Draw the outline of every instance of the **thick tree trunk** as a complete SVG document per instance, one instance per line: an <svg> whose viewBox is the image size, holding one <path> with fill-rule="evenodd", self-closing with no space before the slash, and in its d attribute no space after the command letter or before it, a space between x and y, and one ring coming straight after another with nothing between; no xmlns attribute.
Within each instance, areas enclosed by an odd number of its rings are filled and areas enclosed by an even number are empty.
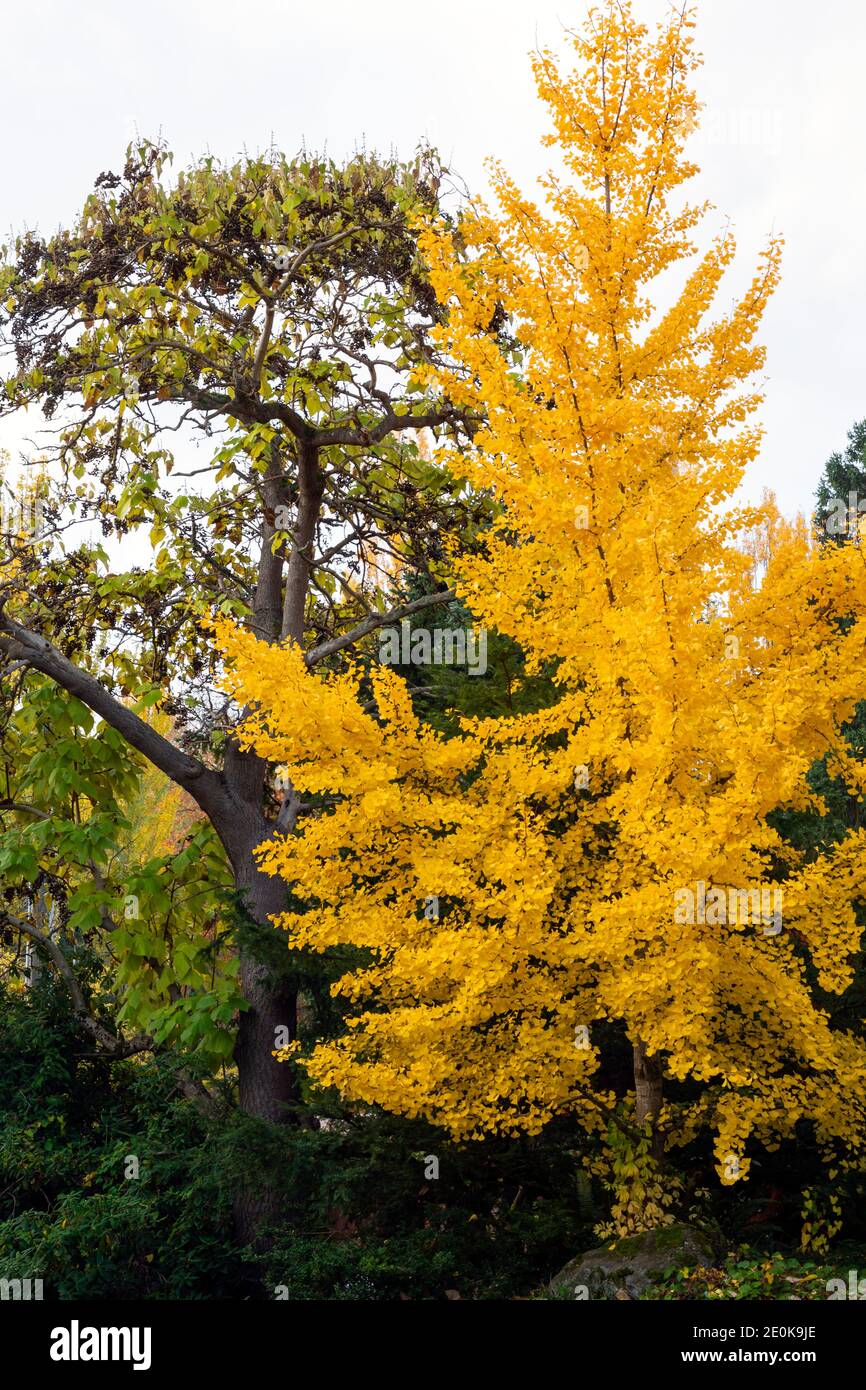
<svg viewBox="0 0 866 1390"><path fill-rule="evenodd" d="M298 1093L292 1068L274 1059L273 1052L283 1038L295 1039L297 1031L297 991L285 981L271 979L269 968L248 951L240 953L240 986L248 1008L241 1014L235 1050L240 1107L246 1114L272 1124L288 1124L297 1118ZM284 556L271 548L276 525L268 516L264 518L256 595L250 627L261 640L272 642L289 637L302 646L314 538L322 502L324 479L319 467L318 450L305 438L297 444L298 496L296 523L283 577ZM224 777L240 805L241 817L217 828L227 849L248 914L259 924L268 928L271 918L285 906L286 887L280 880L257 872L254 848L274 832L275 826L264 819L263 808L267 766L253 751L243 751L230 739L225 754ZM265 1182L259 1188L239 1194L235 1202L235 1222L238 1239L262 1249L261 1230L280 1213L278 1196ZM270 470L263 483L266 504L274 510L286 504L287 496L279 453L275 447ZM287 791L284 810L291 812L293 794ZM284 832L290 825L280 816L278 830Z"/></svg>
<svg viewBox="0 0 866 1390"><path fill-rule="evenodd" d="M271 979L271 970L247 950L240 954L240 988L248 1006L240 1017L234 1059L238 1068L238 1102L243 1112L270 1125L290 1125L297 1119L297 1089L293 1069L271 1055L286 1036L292 1041L297 1032L297 991L287 980ZM279 1217L279 1195L265 1178L235 1195L235 1231L240 1244L251 1245L259 1252L264 1251L263 1228ZM261 926L270 926L270 917L285 907L285 884L254 869L251 843L236 879L248 913ZM265 839L264 833L253 839L255 844Z"/></svg>
<svg viewBox="0 0 866 1390"><path fill-rule="evenodd" d="M313 544L320 516L325 482L320 466L318 448L306 441L300 441L298 449L298 499L296 525L293 533L291 550L287 558L281 632L282 638L290 638L302 646L304 638L306 604L313 565Z"/></svg>
<svg viewBox="0 0 866 1390"><path fill-rule="evenodd" d="M240 1108L248 1115L273 1124L290 1124L296 1117L297 1092L292 1067L277 1061L271 1054L275 1044L275 1030L285 1026L294 1038L297 1001L296 992L285 985L276 989L269 987L264 978L265 968L249 958L241 956L241 980L244 997L251 1007L241 1015L235 1053L238 1070L238 1091ZM233 1205L235 1230L238 1242L262 1252L267 1246L262 1231L281 1216L281 1204L278 1192L267 1180L251 1173L251 1186L236 1193Z"/></svg>
<svg viewBox="0 0 866 1390"><path fill-rule="evenodd" d="M249 1007L241 1014L235 1056L238 1069L240 1106L246 1113L275 1124L289 1123L291 1116L291 1108L298 1100L291 1067L277 1061L272 1054L280 1038L295 1039L297 1030L297 992L285 982L269 982L269 968L257 961L247 952L242 952L240 969L240 987ZM249 914L261 925L267 925L271 914L281 910L285 901L285 886L278 880L267 879L262 887L242 885Z"/></svg>
<svg viewBox="0 0 866 1390"><path fill-rule="evenodd" d="M658 1128L658 1120L661 1112L663 1092L663 1074L660 1061L657 1056L650 1056L641 1040L633 1044L633 1056L636 1102L636 1118L639 1126L643 1127L649 1119L652 1127L652 1154L658 1160L664 1155L664 1137Z"/></svg>
<svg viewBox="0 0 866 1390"><path fill-rule="evenodd" d="M244 1112L272 1123L289 1123L290 1109L298 1100L291 1067L280 1063L271 1055L275 1047L278 1030L286 1029L291 1041L296 1035L297 993L286 984L275 988L267 983L267 969L243 953L241 958L240 983L244 997L250 1007L241 1015L235 1053L238 1072L240 1107Z"/></svg>

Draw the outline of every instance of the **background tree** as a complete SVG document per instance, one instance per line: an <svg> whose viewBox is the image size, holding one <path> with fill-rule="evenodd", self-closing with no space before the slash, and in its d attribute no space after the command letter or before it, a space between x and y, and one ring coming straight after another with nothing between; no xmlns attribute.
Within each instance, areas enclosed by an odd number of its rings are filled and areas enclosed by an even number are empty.
<svg viewBox="0 0 866 1390"><path fill-rule="evenodd" d="M815 522L821 540L841 544L854 535L866 509L866 420L855 422L850 430L844 451L833 453L828 460L817 488Z"/></svg>
<svg viewBox="0 0 866 1390"><path fill-rule="evenodd" d="M262 927L285 902L285 887L256 871L252 848L305 813L298 797L277 787L273 769L233 738L234 711L214 695L212 661L198 618L214 607L233 613L264 641L297 643L311 667L384 621L379 591L394 567L425 572L458 513L455 484L416 449L418 429L457 430L462 418L446 398L419 385L418 370L433 359L430 328L442 315L417 253L415 219L439 213L443 170L430 150L408 165L360 154L343 166L304 155L291 161L276 153L225 168L208 158L170 178L167 152L146 143L130 152L122 175L102 174L78 221L49 239L27 232L10 248L0 278L4 414L40 410L49 422L40 444L52 485L39 547L7 537L0 578L0 644L7 680L38 671L114 733L190 796L217 831L248 917ZM275 979L248 941L241 948L240 985L244 1002L236 1048L241 1106L261 1119L283 1121L296 1097L289 1074L271 1059L276 1028L296 1029L297 976ZM155 699L174 724L171 738L143 715ZM432 579L416 607L441 601Z"/></svg>

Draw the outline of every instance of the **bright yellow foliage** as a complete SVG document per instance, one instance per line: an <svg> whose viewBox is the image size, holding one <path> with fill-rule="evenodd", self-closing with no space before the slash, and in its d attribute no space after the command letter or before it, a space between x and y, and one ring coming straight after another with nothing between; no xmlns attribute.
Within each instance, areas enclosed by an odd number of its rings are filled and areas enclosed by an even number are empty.
<svg viewBox="0 0 866 1390"><path fill-rule="evenodd" d="M765 820L774 807L814 805L805 778L812 761L841 744L840 729L862 695L866 625L866 568L861 545L813 548L805 528L781 523L771 503L745 511L730 501L761 440L750 418L761 398L752 381L764 358L754 336L779 273L780 243L772 239L746 295L718 318L709 314L735 250L729 234L698 256L690 238L703 213L673 196L693 171L682 150L696 117L691 20L677 17L653 38L619 4L595 13L576 47L576 72L564 77L548 52L534 62L565 175L546 179L544 206L529 201L497 166L492 170L499 211L480 209L463 230L471 261L459 260L444 228L427 228L421 238L440 298L451 309L441 340L458 366L440 378L455 399L487 415L473 450L445 455L449 468L502 504L483 558L457 561L458 588L478 621L518 639L534 668L558 661L558 703L536 715L464 723L463 736L447 741L417 721L401 677L383 667L372 675L376 713L363 710L359 674L311 675L297 650L268 647L224 621L217 626L231 692L255 706L244 736L264 757L287 766L298 788L338 798L334 809L261 852L264 868L289 880L310 910L281 919L294 945L370 947L371 963L344 976L337 988L354 1006L349 1035L317 1046L305 1063L313 1077L352 1098L441 1123L459 1138L537 1129L563 1110L604 1128L617 1098L596 1088L595 1025L611 1019L663 1060L666 1077L705 1083L695 1106L666 1104L661 1123L675 1144L712 1125L722 1181L745 1177L747 1138L773 1143L807 1117L824 1143L862 1144L866 1049L857 1037L833 1030L805 981L810 958L826 991L845 990L860 936L852 908L866 874L866 833L855 833L819 865L804 865ZM677 912L683 890L769 889L771 881L783 889L782 925ZM517 365L487 331L498 304L513 318L523 350ZM657 276L690 259L689 272L661 314ZM764 539L751 556L740 539L746 532Z"/></svg>

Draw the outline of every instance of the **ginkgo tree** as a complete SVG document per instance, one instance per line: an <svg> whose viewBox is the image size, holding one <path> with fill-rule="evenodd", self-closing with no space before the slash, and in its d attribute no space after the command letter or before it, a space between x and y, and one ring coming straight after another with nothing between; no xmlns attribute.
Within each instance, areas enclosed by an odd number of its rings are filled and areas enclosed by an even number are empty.
<svg viewBox="0 0 866 1390"><path fill-rule="evenodd" d="M539 1130L553 1115L576 1112L591 1131L629 1133L656 1157L710 1129L722 1182L746 1178L754 1142L775 1145L807 1121L825 1153L850 1158L863 1146L866 1046L857 1035L834 1028L815 991L844 992L862 933L855 913L866 866L866 834L854 829L825 857L810 861L772 828L773 809L815 806L805 774L828 752L840 774L862 787L862 769L847 756L842 731L861 693L866 631L866 557L860 544L823 548L764 506L735 506L734 493L761 448L758 326L779 277L781 243L771 238L744 294L718 310L736 248L730 231L698 241L707 209L686 202L681 188L696 171L685 150L696 124L694 15L683 11L650 34L623 1L596 10L573 42L577 64L565 73L547 50L532 60L558 161L532 202L497 164L491 170L497 208L475 206L458 247L446 226L426 226L419 237L442 306L440 391L486 421L468 448L443 452L454 477L493 495L499 508L481 556L454 556L457 591L476 619L521 644L530 673L555 664L556 697L540 712L464 721L457 737L445 737L418 720L402 677L382 666L314 677L296 646L265 645L222 618L215 624L230 693L253 707L241 737L264 758L285 763L296 786L333 804L298 831L261 847L261 868L294 884L305 910L278 917L293 946L361 948L360 962L336 984L350 1011L346 1033L301 1055L310 1076L349 1098L437 1121L459 1138ZM617 1025L634 1050L634 1090L626 1094L606 1081L602 1037ZM507 313L520 347L516 358L486 331L494 313ZM741 538L759 530L767 540L760 575Z"/></svg>

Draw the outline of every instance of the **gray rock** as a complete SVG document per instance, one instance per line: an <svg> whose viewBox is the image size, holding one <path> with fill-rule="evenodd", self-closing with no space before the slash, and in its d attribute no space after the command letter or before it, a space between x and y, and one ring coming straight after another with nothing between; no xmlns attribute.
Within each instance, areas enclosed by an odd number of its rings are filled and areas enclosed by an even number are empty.
<svg viewBox="0 0 866 1390"><path fill-rule="evenodd" d="M550 1282L549 1289L554 1296L571 1300L594 1299L638 1298L651 1284L653 1276L675 1267L714 1267L717 1263L712 1241L693 1226L679 1224L647 1231L583 1253L568 1263Z"/></svg>

